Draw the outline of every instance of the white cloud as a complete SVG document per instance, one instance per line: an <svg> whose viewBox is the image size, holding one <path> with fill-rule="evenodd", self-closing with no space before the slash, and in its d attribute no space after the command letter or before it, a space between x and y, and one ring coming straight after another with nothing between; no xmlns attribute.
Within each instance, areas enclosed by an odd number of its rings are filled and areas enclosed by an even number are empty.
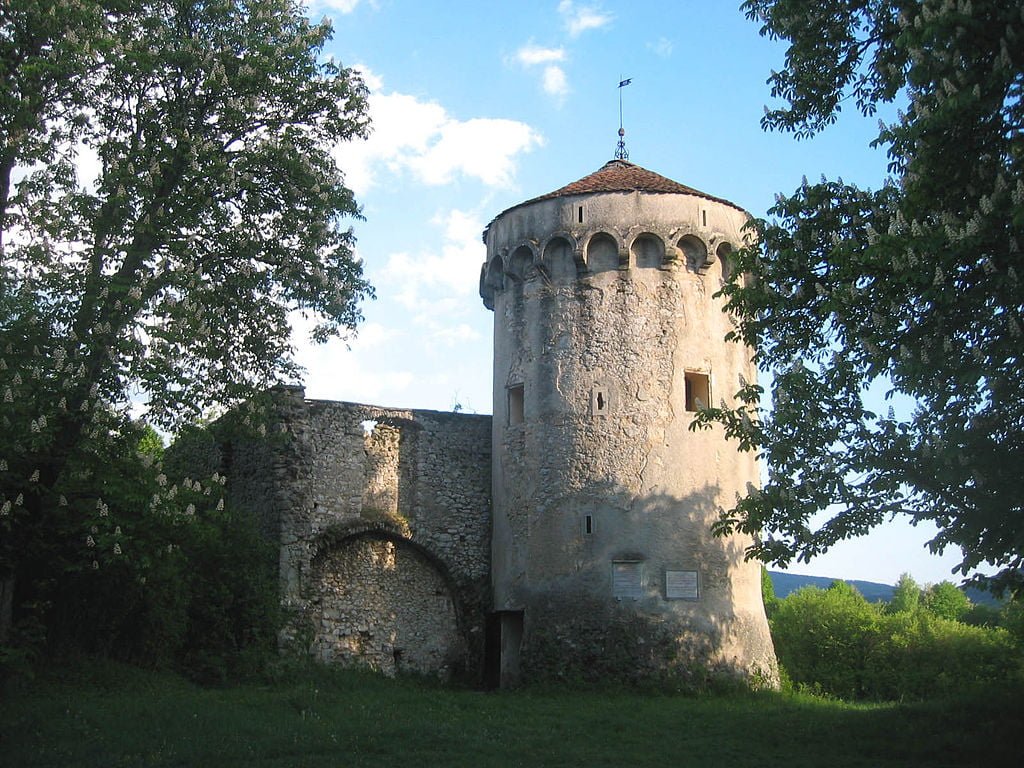
<svg viewBox="0 0 1024 768"><path fill-rule="evenodd" d="M485 249L480 239L483 222L473 214L458 210L452 210L434 218L431 223L443 228L443 241L440 247L417 253L399 252L390 255L379 279L373 281L383 290L383 280L391 284L387 290L407 308L414 311L429 309L433 315L443 314L442 303L453 299L455 305L464 305L464 297L473 293L478 287L479 268L484 259Z"/></svg>
<svg viewBox="0 0 1024 768"><path fill-rule="evenodd" d="M553 62L560 62L565 60L566 56L565 52L563 48L546 48L534 45L531 43L523 46L516 52L515 57L517 61L525 66L530 66Z"/></svg>
<svg viewBox="0 0 1024 768"><path fill-rule="evenodd" d="M359 4L361 0L307 0L310 7L323 10L328 9L336 11L342 14L348 14L354 11ZM374 7L377 3L371 3Z"/></svg>
<svg viewBox="0 0 1024 768"><path fill-rule="evenodd" d="M448 346L454 346L479 340L481 336L479 332L466 323L461 323L454 326L438 328L434 333L433 337Z"/></svg>
<svg viewBox="0 0 1024 768"><path fill-rule="evenodd" d="M545 68L542 79L542 86L545 92L560 99L565 97L569 91L566 74L562 68L554 65Z"/></svg>
<svg viewBox="0 0 1024 768"><path fill-rule="evenodd" d="M367 315L385 318L382 323L370 318L359 327L358 335L347 343L335 339L322 346L307 341L312 322L295 312L292 317L298 362L307 368L306 391L309 397L402 406L448 408L456 400L484 407L489 400L489 385L477 383L476 362L467 362L466 351L487 342L490 320L474 296L485 249L479 237L484 223L476 213L455 209L437 213L417 250L394 252L369 276L382 300L367 308Z"/></svg>
<svg viewBox="0 0 1024 768"><path fill-rule="evenodd" d="M646 47L661 58L668 58L671 56L673 49L673 44L667 37L659 37L657 41L647 43Z"/></svg>
<svg viewBox="0 0 1024 768"><path fill-rule="evenodd" d="M597 6L578 6L571 0L563 0L559 3L558 12L562 17L564 26L570 37L576 37L586 31L603 27L609 24L614 18L611 14L603 11Z"/></svg>
<svg viewBox="0 0 1024 768"><path fill-rule="evenodd" d="M382 168L397 176L408 171L419 182L429 185L447 184L459 175L477 179L489 187L509 187L513 182L516 156L542 144L542 137L527 124L507 119L478 117L463 121L452 117L441 105L396 92L384 93L379 77L361 67L365 81L373 88L368 102L373 131L367 140L342 144L336 150L334 155L345 172L348 186L359 196L373 186Z"/></svg>
<svg viewBox="0 0 1024 768"><path fill-rule="evenodd" d="M519 48L513 59L527 69L544 64L541 76L541 86L544 92L560 101L569 93L569 86L565 70L554 62L562 62L566 60L567 56L563 48L545 48L529 43Z"/></svg>
<svg viewBox="0 0 1024 768"><path fill-rule="evenodd" d="M308 337L314 321L302 317L301 312L295 312L289 317L293 330L292 338L296 348L296 360L308 370L304 382L307 396L316 399L329 399L371 403L388 402L400 402L409 391L416 378L412 372L387 360L386 350L407 336L407 331L368 321L359 326L357 335L347 340L333 339L323 344L314 344Z"/></svg>
<svg viewBox="0 0 1024 768"><path fill-rule="evenodd" d="M478 179L488 186L505 188L511 186L515 169L515 156L540 144L540 137L525 123L503 119L476 118L466 121L446 121L424 153L406 158L405 162L423 182L433 185L447 184L458 173Z"/></svg>

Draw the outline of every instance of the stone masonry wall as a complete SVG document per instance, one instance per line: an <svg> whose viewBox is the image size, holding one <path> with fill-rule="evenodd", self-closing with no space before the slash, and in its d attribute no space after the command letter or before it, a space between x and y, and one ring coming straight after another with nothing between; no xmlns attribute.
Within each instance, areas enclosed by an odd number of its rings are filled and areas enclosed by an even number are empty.
<svg viewBox="0 0 1024 768"><path fill-rule="evenodd" d="M304 399L301 387L279 387L273 394L273 413L266 441L233 445L229 493L279 535L282 602L288 617L281 636L283 646L311 653L324 660L369 666L388 672L405 669L432 674L479 674L482 669L484 619L489 603L491 499L491 417Z"/></svg>

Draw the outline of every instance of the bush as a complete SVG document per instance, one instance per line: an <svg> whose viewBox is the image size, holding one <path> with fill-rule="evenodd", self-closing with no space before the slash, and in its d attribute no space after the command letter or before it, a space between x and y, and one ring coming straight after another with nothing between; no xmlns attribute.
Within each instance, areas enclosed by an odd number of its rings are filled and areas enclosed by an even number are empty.
<svg viewBox="0 0 1024 768"><path fill-rule="evenodd" d="M827 590L803 588L781 601L771 624L779 661L796 686L843 698L864 699L886 699L923 698L957 691L975 684L985 684L1021 674L1022 656L1008 631L997 628L971 626L920 610L883 613L846 584L838 582Z"/></svg>
<svg viewBox="0 0 1024 768"><path fill-rule="evenodd" d="M937 617L925 611L902 613L886 616L879 626L879 634L866 663L865 692L868 697L878 699L917 699L955 692L977 685L1002 680L1020 672L1021 660L1006 630L972 626L953 620Z"/></svg>
<svg viewBox="0 0 1024 768"><path fill-rule="evenodd" d="M943 581L929 587L924 594L924 609L936 617L957 621L959 621L971 610L972 603L965 593L950 581Z"/></svg>
<svg viewBox="0 0 1024 768"><path fill-rule="evenodd" d="M799 589L780 601L771 622L772 634L780 663L793 683L844 698L862 698L865 694L864 674L868 652L878 632L880 613L852 587L843 582L836 582L825 591L812 586Z"/></svg>
<svg viewBox="0 0 1024 768"><path fill-rule="evenodd" d="M279 605L276 574L276 553L271 544L258 534L254 519L230 510L220 511L213 510L197 523L183 549L189 568L189 597L187 615L187 629L179 654L180 665L189 676L204 682L221 682L229 678L244 677L258 671L260 666L276 654L276 635Z"/></svg>
<svg viewBox="0 0 1024 768"><path fill-rule="evenodd" d="M276 653L277 607L276 552L258 533L256 521L225 506L222 477L215 471L188 478L171 461L167 465L180 471L178 477L164 475L161 442L152 430L124 423L118 430L94 438L91 461L78 467L65 488L64 528L53 527L36 573L19 583L23 593L14 645L1 649L0 661L41 653L83 652L150 667L174 667L200 682L216 682L248 673ZM204 431L190 430L190 451ZM30 636L23 630L33 626L40 628Z"/></svg>

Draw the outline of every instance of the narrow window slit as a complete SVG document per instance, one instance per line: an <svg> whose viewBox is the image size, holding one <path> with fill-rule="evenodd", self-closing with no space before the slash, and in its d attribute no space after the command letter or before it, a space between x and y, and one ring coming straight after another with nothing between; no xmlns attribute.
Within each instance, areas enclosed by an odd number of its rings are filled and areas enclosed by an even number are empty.
<svg viewBox="0 0 1024 768"><path fill-rule="evenodd" d="M523 423L524 419L524 386L521 384L508 387L508 425L513 426Z"/></svg>

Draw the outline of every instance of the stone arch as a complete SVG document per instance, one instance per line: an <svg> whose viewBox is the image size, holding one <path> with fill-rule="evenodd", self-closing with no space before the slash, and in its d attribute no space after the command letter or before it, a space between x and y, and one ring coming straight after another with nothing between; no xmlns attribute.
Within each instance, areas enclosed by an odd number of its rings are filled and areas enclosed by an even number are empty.
<svg viewBox="0 0 1024 768"><path fill-rule="evenodd" d="M634 266L638 268L660 268L666 261L666 250L664 241L659 237L651 233L645 232L634 238L630 246L630 250Z"/></svg>
<svg viewBox="0 0 1024 768"><path fill-rule="evenodd" d="M706 268L708 264L708 248L704 241L700 238L693 234L687 234L680 238L677 245L684 257L685 266L688 271L696 273L702 273Z"/></svg>
<svg viewBox="0 0 1024 768"><path fill-rule="evenodd" d="M586 256L585 260L588 270L593 273L614 270L618 270L620 261L618 242L613 236L605 232L597 232L588 239L585 249Z"/></svg>
<svg viewBox="0 0 1024 768"><path fill-rule="evenodd" d="M494 291L499 291L503 289L504 285L504 271L501 256L495 255L487 265L484 277L484 285Z"/></svg>
<svg viewBox="0 0 1024 768"><path fill-rule="evenodd" d="M571 239L565 235L555 235L545 243L543 253L543 263L551 280L557 281L575 280L578 272L575 254L576 248Z"/></svg>
<svg viewBox="0 0 1024 768"><path fill-rule="evenodd" d="M723 283L728 280L731 275L733 267L733 246L727 241L723 241L716 247L716 255Z"/></svg>
<svg viewBox="0 0 1024 768"><path fill-rule="evenodd" d="M409 539L397 524L362 522L325 533L314 546L309 585L313 636L311 651L322 662L371 667L389 675L401 670L448 677L462 663L467 652L457 589L444 564L425 548Z"/></svg>
<svg viewBox="0 0 1024 768"><path fill-rule="evenodd" d="M524 244L519 246L514 250L509 258L507 273L520 281L525 281L534 275L534 254L532 249L528 246Z"/></svg>

